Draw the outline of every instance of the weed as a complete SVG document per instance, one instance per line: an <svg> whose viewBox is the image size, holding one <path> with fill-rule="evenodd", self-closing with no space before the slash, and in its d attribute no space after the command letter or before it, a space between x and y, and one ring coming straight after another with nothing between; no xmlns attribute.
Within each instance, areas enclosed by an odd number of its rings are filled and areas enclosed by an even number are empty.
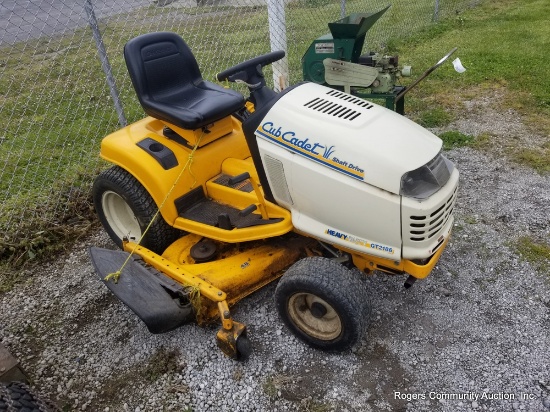
<svg viewBox="0 0 550 412"><path fill-rule="evenodd" d="M529 237L526 236L519 238L515 245L520 256L538 270L550 276L550 244L540 242L536 241Z"/></svg>
<svg viewBox="0 0 550 412"><path fill-rule="evenodd" d="M466 146L470 146L474 141L476 137L469 135L461 133L462 132L451 130L453 131L447 131L440 134L439 136L443 141L443 148L447 150L460 147Z"/></svg>
<svg viewBox="0 0 550 412"><path fill-rule="evenodd" d="M541 174L550 172L550 143L546 143L542 148L538 149L527 149L527 148L514 151L512 156L515 161L521 164L526 165L532 168Z"/></svg>
<svg viewBox="0 0 550 412"><path fill-rule="evenodd" d="M237 366L233 373L233 379L234 381L239 382L243 379L244 375L243 369L241 367Z"/></svg>
<svg viewBox="0 0 550 412"><path fill-rule="evenodd" d="M477 224L477 218L474 216L467 216L464 218L464 222L468 224Z"/></svg>
<svg viewBox="0 0 550 412"><path fill-rule="evenodd" d="M331 409L330 405L324 404L312 399L311 397L307 397L307 398L302 399L300 403L299 410L301 412L327 412Z"/></svg>
<svg viewBox="0 0 550 412"><path fill-rule="evenodd" d="M262 386L263 390L267 397L271 399L275 399L278 393L278 389L273 380L273 377L269 376L265 381Z"/></svg>
<svg viewBox="0 0 550 412"><path fill-rule="evenodd" d="M421 125L428 128L439 127L444 126L448 124L452 121L452 116L445 110L441 108L434 108L421 113L418 120Z"/></svg>
<svg viewBox="0 0 550 412"><path fill-rule="evenodd" d="M264 392L271 400L275 399L278 395L280 390L287 384L292 383L292 378L288 376L280 375L271 375L273 376L268 376L263 384L263 388Z"/></svg>

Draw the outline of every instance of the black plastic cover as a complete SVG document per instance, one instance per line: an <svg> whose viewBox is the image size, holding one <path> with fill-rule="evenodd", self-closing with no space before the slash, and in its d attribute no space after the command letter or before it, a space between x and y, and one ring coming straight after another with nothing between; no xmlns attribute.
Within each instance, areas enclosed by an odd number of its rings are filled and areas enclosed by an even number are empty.
<svg viewBox="0 0 550 412"><path fill-rule="evenodd" d="M158 161L165 170L168 170L179 165L176 157L172 150L162 144L151 138L147 137L136 144L141 148L151 155L154 159Z"/></svg>
<svg viewBox="0 0 550 412"><path fill-rule="evenodd" d="M173 296L175 290L181 286L174 281L157 271L145 267L138 262L138 258L130 259L122 271L117 283L112 280L104 280L108 275L119 270L123 265L129 254L123 251L91 247L89 251L92 262L97 273L103 283L127 306L145 323L149 331L154 334L167 332L195 319L194 311L190 302L182 306L179 299Z"/></svg>

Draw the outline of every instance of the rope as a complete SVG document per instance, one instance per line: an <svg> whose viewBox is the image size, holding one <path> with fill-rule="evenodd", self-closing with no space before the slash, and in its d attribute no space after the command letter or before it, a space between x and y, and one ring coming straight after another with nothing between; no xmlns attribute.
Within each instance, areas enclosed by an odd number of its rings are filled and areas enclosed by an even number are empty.
<svg viewBox="0 0 550 412"><path fill-rule="evenodd" d="M194 154L199 146L202 139L205 133L203 129L203 131L189 155L186 163L180 172L161 204L144 231L136 244L118 271L109 274L103 279L106 281L113 279L114 282L117 283L122 271L125 267L132 257L135 251L149 230L153 223L160 213L161 210L164 206L167 200L176 186L184 172L189 168L189 173L195 179L191 187L193 187L196 183L196 178L191 170L191 166L193 162Z"/></svg>

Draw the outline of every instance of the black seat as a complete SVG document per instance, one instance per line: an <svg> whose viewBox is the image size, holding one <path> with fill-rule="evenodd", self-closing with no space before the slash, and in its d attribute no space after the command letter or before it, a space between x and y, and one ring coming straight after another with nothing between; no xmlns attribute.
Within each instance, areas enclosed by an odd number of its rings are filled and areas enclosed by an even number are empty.
<svg viewBox="0 0 550 412"><path fill-rule="evenodd" d="M203 80L197 63L189 47L179 35L169 32L157 32L139 36L129 41L124 48L124 56L131 79L139 100L145 112L152 117L168 122L181 128L194 130L212 123L227 116L241 108L244 104L244 98L241 94L234 91Z"/></svg>

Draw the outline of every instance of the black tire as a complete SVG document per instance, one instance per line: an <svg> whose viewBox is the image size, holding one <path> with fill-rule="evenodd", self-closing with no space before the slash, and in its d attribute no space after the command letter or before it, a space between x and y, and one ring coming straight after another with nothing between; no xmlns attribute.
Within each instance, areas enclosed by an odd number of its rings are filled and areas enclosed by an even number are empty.
<svg viewBox="0 0 550 412"><path fill-rule="evenodd" d="M153 199L144 187L130 173L118 166L114 166L104 171L96 178L92 189L94 205L99 218L103 226L116 245L122 248L122 238L129 235L130 240L137 242L155 215L158 209ZM185 233L178 230L167 224L160 214L159 214L141 241L141 245L160 255L171 243Z"/></svg>
<svg viewBox="0 0 550 412"><path fill-rule="evenodd" d="M13 382L9 383L0 383L0 412L47 412L60 411L54 404L47 400L42 399L30 390L28 386L20 382Z"/></svg>
<svg viewBox="0 0 550 412"><path fill-rule="evenodd" d="M249 339L248 338L245 334L243 334L238 337L236 342L237 356L237 360L245 362L246 361L247 361L251 354L252 350L251 344Z"/></svg>
<svg viewBox="0 0 550 412"><path fill-rule="evenodd" d="M278 283L275 293L275 300L278 312L287 327L298 337L313 347L328 351L343 351L349 349L361 339L368 325L370 316L370 306L366 293L365 285L362 281L359 274L346 268L339 263L323 257L310 257L301 260L290 267Z"/></svg>

